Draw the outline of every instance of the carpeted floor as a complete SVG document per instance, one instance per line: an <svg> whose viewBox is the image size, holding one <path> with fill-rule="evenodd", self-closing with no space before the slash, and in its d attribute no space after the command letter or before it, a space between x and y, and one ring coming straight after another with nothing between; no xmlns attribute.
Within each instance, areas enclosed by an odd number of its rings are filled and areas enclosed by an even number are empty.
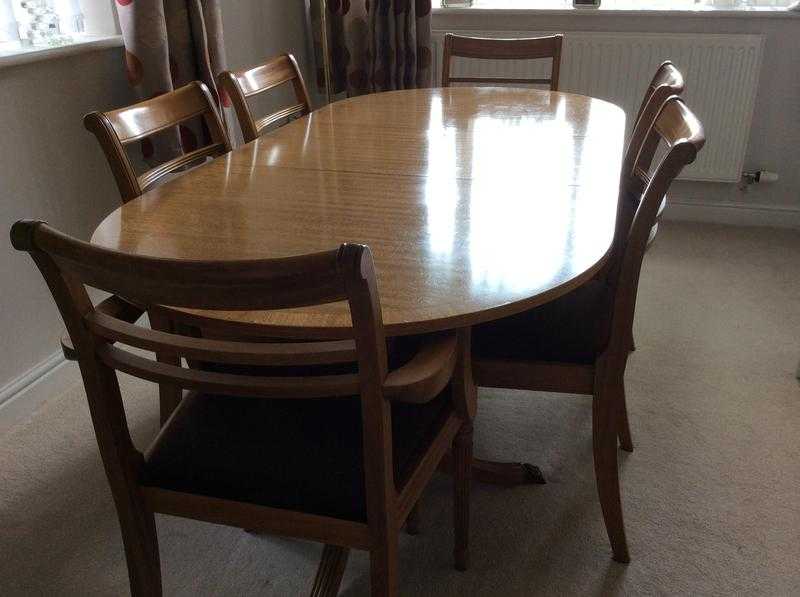
<svg viewBox="0 0 800 597"><path fill-rule="evenodd" d="M633 563L626 566L612 562L594 486L590 440L589 398L499 391L482 391L476 437L478 455L540 463L548 479L548 485L506 489L476 485L473 492L472 565L466 574L451 570L450 486L446 478L437 478L424 498L423 534L401 539L402 595L696 595L798 595L800 589L800 389L794 375L800 358L800 234L796 232L667 223L645 263L636 326L637 351L631 357L626 378L636 452L621 457L623 500ZM51 401L0 439L0 595L118 595L128 593L126 570L115 513L95 445L82 390L74 389ZM322 547L305 542L250 535L242 531L159 516L158 521L166 595L307 595ZM123 387L136 440L145 441L157 429L156 393L146 384L127 380ZM367 555L353 552L341 594L348 596L369 594Z"/></svg>

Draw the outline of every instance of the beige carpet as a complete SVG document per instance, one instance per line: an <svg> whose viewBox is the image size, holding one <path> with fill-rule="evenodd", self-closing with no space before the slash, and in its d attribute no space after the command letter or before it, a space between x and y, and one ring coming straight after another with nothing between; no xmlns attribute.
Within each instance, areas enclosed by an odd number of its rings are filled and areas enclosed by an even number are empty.
<svg viewBox="0 0 800 597"><path fill-rule="evenodd" d="M511 489L474 486L471 570L459 574L451 569L450 488L446 478L437 479L426 495L422 536L402 538L402 595L411 595L731 595L798 595L800 586L800 390L794 376L800 355L800 233L667 223L646 262L636 326L638 349L629 363L627 383L636 452L621 458L624 508L633 562L626 566L612 562L595 493L590 449L590 404L588 398L495 391L482 393L477 428L477 452L482 456L529 460L541 464L549 484ZM0 595L118 595L127 593L127 579L118 527L81 392L75 389L51 401L0 440ZM308 593L321 546L269 537L162 516L158 520L166 595L300 595ZM124 383L133 431L140 441L150 436L157 426L155 393L143 383ZM353 553L341 593L348 596L368 594L368 562L364 553Z"/></svg>

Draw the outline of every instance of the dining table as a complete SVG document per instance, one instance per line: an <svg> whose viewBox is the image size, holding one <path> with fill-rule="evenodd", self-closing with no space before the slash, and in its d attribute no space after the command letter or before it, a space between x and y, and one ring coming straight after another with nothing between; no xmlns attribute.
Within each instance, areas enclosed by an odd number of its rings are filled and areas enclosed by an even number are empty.
<svg viewBox="0 0 800 597"><path fill-rule="evenodd" d="M112 211L95 230L90 242L109 249L155 257L206 260L274 258L328 250L347 242L367 244L374 256L383 320L387 337L465 328L521 312L557 298L591 279L606 263L614 237L625 126L625 112L609 102L577 94L510 87L453 87L396 91L354 97L326 105L222 156L184 173ZM351 323L345 302L307 308L272 311L197 311L180 315L208 329L218 325L244 334L305 339L346 337ZM486 462L476 469L476 478L499 483L544 482L540 469L529 464Z"/></svg>
<svg viewBox="0 0 800 597"><path fill-rule="evenodd" d="M331 103L177 177L114 210L99 224L90 241L98 246L139 255L196 260L225 260L282 257L333 249L344 242L367 244L373 252L383 321L387 337L462 329L534 308L570 292L595 276L608 260L614 238L625 131L625 112L608 101L571 93L512 87L452 87L395 91L355 97ZM302 339L346 337L351 323L346 303L336 303L306 308L248 312L194 311L180 315L208 328L217 325L245 334ZM476 461L475 479L504 484L545 482L539 468L525 463Z"/></svg>

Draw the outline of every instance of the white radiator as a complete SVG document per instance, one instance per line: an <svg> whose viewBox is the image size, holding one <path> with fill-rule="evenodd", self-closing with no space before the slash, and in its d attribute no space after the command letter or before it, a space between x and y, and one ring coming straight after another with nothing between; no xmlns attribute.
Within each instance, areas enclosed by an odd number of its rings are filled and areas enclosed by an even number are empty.
<svg viewBox="0 0 800 597"><path fill-rule="evenodd" d="M696 163L686 169L681 178L692 180L734 182L740 179L752 119L762 57L763 39L760 35L729 34L721 35L567 32L562 53L560 89L608 100L624 108L628 116L628 134L645 90L658 65L665 60L672 60L685 76L687 85L685 99L706 127L707 143ZM547 73L550 66L547 60L519 61L467 60L455 58L452 69L453 76L537 77ZM524 37L550 34L554 32L497 32L453 31L460 34L489 37ZM440 81L443 31L434 32L435 81Z"/></svg>

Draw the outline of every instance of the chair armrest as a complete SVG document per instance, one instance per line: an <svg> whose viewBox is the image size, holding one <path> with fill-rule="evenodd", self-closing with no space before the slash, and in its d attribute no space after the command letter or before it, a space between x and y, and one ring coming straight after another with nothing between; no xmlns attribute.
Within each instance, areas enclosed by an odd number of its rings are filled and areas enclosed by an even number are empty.
<svg viewBox="0 0 800 597"><path fill-rule="evenodd" d="M411 360L403 366L390 372L384 382L383 389L385 398L393 401L419 404L428 402L437 396L447 385L451 381L457 360L457 337L455 333L448 333L432 337L423 344Z"/></svg>
<svg viewBox="0 0 800 597"><path fill-rule="evenodd" d="M135 323L142 315L145 311L144 309L136 306L122 298L116 295L112 295L97 305L94 310L129 323ZM67 331L64 331L61 338L61 346L66 360L75 361L79 358L73 343Z"/></svg>

